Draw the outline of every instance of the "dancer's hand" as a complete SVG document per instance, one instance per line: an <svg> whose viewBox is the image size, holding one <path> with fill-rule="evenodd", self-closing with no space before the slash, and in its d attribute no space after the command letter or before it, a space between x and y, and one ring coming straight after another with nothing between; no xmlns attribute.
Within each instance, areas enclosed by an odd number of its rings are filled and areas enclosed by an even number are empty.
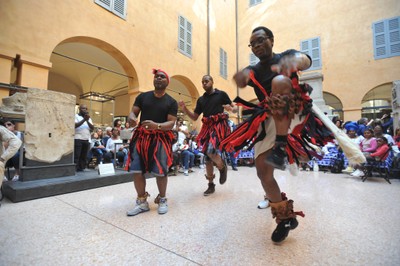
<svg viewBox="0 0 400 266"><path fill-rule="evenodd" d="M285 76L290 77L293 72L295 72L306 69L310 67L311 63L310 59L305 55L301 53L295 53L295 54L283 56L279 61L278 64L273 65L271 66L271 70L279 74L281 74Z"/></svg>
<svg viewBox="0 0 400 266"><path fill-rule="evenodd" d="M178 103L180 108L183 110L186 108L185 102L182 100L181 99Z"/></svg>
<svg viewBox="0 0 400 266"><path fill-rule="evenodd" d="M243 69L245 70L240 71L235 74L234 74L233 78L235 82L239 88L243 88L246 87L250 79L249 76L249 70L247 69Z"/></svg>

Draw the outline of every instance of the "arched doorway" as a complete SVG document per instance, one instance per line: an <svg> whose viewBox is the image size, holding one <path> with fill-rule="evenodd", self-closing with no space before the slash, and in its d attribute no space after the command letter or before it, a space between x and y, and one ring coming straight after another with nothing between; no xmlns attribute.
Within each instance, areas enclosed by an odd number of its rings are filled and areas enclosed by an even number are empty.
<svg viewBox="0 0 400 266"><path fill-rule="evenodd" d="M65 40L55 47L49 60L53 63L49 73L48 89L61 92L72 94L77 97L77 103L86 103L91 111L91 116L96 126L106 126L111 125L114 116L126 116L130 110L128 90L133 89L137 89L139 86L138 78L135 69L126 56L113 46L101 40L88 37L75 37ZM106 94L106 98L101 96Z"/></svg>
<svg viewBox="0 0 400 266"><path fill-rule="evenodd" d="M199 96L199 92L193 82L188 78L184 76L180 75L176 75L171 77L170 85L168 85L167 92L169 94L178 102L180 101L184 101L188 109L194 111L196 103ZM199 131L201 126L201 120L193 121L189 118L179 109L178 112L178 119L182 119L185 125L188 127L189 131L195 130Z"/></svg>
<svg viewBox="0 0 400 266"><path fill-rule="evenodd" d="M379 118L382 116L382 112L390 112L391 108L392 94L392 83L387 83L378 86L372 89L367 93L365 95L362 100L361 107L362 105L362 117L367 117L365 118L372 119Z"/></svg>
<svg viewBox="0 0 400 266"><path fill-rule="evenodd" d="M325 103L331 111L332 112L332 116L336 116L340 118L341 119L343 119L343 105L339 98L333 94L327 92L323 92L323 96Z"/></svg>

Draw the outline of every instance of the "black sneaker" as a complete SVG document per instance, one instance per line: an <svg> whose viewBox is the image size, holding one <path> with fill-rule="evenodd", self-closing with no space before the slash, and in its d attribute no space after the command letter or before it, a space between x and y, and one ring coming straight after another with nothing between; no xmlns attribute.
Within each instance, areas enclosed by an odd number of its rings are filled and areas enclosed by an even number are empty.
<svg viewBox="0 0 400 266"><path fill-rule="evenodd" d="M236 166L232 166L232 170L234 171L238 171L238 168Z"/></svg>
<svg viewBox="0 0 400 266"><path fill-rule="evenodd" d="M225 164L223 169L219 170L220 174L219 182L221 185L225 183L227 179L227 170L228 170L226 165Z"/></svg>
<svg viewBox="0 0 400 266"><path fill-rule="evenodd" d="M286 156L285 145L278 145L274 146L271 152L267 157L266 162L271 165L275 168L282 170L285 170L286 166L285 167L286 161Z"/></svg>
<svg viewBox="0 0 400 266"><path fill-rule="evenodd" d="M289 231L294 229L298 226L298 222L296 218L290 218L282 221L278 224L276 228L272 234L271 238L273 242L278 243L283 242L281 241L285 240L289 233Z"/></svg>
<svg viewBox="0 0 400 266"><path fill-rule="evenodd" d="M202 194L205 196L207 196L214 193L215 191L215 184L213 183L208 183L208 189Z"/></svg>

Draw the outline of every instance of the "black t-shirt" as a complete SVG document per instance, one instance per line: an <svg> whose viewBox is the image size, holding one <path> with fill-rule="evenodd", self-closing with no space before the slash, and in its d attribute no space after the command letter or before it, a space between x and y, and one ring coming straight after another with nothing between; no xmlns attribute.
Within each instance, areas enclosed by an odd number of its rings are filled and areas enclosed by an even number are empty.
<svg viewBox="0 0 400 266"><path fill-rule="evenodd" d="M259 62L255 65L246 67L252 70L253 69L256 80L261 84L268 94L271 92L271 83L273 78L279 74L272 71L271 66L278 63L281 58L286 55L293 55L299 52L293 49L285 51L281 53L275 54L274 52L272 59L266 62ZM248 85L254 88L254 91L259 101L266 99L264 95L258 87L250 79Z"/></svg>
<svg viewBox="0 0 400 266"><path fill-rule="evenodd" d="M166 94L160 98L159 98L154 95L154 91L145 92L140 94L135 100L134 105L141 109L141 116L140 120L141 122L145 120L151 120L157 123L162 123L168 121L168 115L177 116L178 105L175 99L173 99L170 95Z"/></svg>
<svg viewBox="0 0 400 266"><path fill-rule="evenodd" d="M197 100L196 107L194 111L199 116L202 112L204 117L209 117L209 116L218 114L224 112L224 109L222 105L229 104L233 103L232 102L227 94L223 91L216 89L213 90L215 91L211 94L207 94L206 92Z"/></svg>

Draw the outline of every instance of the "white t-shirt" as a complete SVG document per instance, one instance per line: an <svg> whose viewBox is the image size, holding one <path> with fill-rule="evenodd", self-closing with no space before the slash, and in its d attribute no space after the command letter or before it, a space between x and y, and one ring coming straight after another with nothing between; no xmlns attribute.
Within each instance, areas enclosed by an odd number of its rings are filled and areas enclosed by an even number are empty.
<svg viewBox="0 0 400 266"><path fill-rule="evenodd" d="M90 128L87 122L85 121L82 125L76 128L75 129L75 139L86 140L90 141L91 137L90 130ZM78 114L75 114L75 123L78 123L84 119L83 117ZM89 123L93 124L91 118L89 118Z"/></svg>

